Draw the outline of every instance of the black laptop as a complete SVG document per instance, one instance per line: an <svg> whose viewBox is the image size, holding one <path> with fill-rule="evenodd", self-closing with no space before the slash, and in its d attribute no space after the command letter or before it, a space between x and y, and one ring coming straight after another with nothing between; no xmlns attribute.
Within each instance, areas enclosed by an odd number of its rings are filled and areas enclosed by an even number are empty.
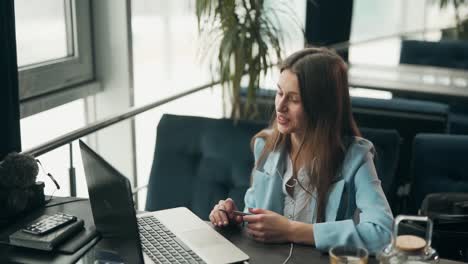
<svg viewBox="0 0 468 264"><path fill-rule="evenodd" d="M232 263L248 260L248 256L234 245L218 233L214 229L185 207L181 207L136 215L129 180L80 140L80 146L94 220L97 230L106 241L118 241L113 244L114 250L122 259L126 263Z"/></svg>

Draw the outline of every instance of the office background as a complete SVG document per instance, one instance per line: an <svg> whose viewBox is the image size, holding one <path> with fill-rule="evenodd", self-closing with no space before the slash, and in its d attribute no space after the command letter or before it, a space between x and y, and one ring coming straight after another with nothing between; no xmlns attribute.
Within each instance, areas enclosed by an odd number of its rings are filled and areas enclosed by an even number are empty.
<svg viewBox="0 0 468 264"><path fill-rule="evenodd" d="M167 97L211 81L212 77L207 67L200 66L200 46L193 0L158 1L148 0L127 0L73 1L69 0L41 1L16 0L1 2L1 37L1 73L2 88L0 99L2 123L6 124L0 135L1 156L12 150L28 150L55 138L117 113ZM397 66L400 57L401 39L406 38L440 40L442 32L438 29L455 25L453 8L440 9L435 1L415 0L372 1L368 0L317 1L321 9L304 0L288 1L304 25L308 42L318 44L328 44L345 41L358 44L351 46L348 53L350 63ZM141 186L147 183L153 158L156 126L163 113L183 114L219 118L227 115L223 111L222 91L218 85L208 89L179 99L87 136L85 140L131 180L134 186ZM62 196L71 195L69 176L70 167L76 170L76 196L87 197L87 192L78 149L75 142L47 153L39 157L47 169L56 176L62 187L57 191L42 172L38 178L46 183L46 193ZM290 36L286 39L285 55L302 47L304 41L299 32L289 32ZM388 98L392 93L355 89L351 93ZM270 88L275 79L273 72L264 78L261 85ZM144 188L137 196L139 208L144 208L146 194ZM279 20L281 27L287 32L291 25ZM467 14L464 6L460 13ZM274 5L276 1L270 0L268 4ZM20 72L15 79L16 68Z"/></svg>

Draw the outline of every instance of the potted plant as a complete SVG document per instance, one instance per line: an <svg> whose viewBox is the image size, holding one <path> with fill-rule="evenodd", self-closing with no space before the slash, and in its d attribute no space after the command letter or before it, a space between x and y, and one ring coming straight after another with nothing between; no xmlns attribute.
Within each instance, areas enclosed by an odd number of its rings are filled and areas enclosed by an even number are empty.
<svg viewBox="0 0 468 264"><path fill-rule="evenodd" d="M210 67L212 74L218 75L224 90L228 92L232 107L230 116L234 119L253 119L257 113L257 108L255 102L256 95L259 85L261 74L266 74L268 68L281 60L284 36L278 25L279 17L292 20L297 29L303 31L292 10L284 1L275 1L275 7L265 5L265 0L196 0L196 13L203 46L202 54L210 61ZM241 108L241 79L246 74L247 76L247 88L246 101ZM214 57L214 51L216 55L216 61Z"/></svg>
<svg viewBox="0 0 468 264"><path fill-rule="evenodd" d="M466 4L468 4L468 0L434 0L434 1L439 3L440 10L448 7L451 2L453 5L456 25L454 34L451 34L457 39L461 39L468 40L468 18L464 17L466 18L461 17L460 12L460 7ZM445 35L450 35L450 32L445 32Z"/></svg>

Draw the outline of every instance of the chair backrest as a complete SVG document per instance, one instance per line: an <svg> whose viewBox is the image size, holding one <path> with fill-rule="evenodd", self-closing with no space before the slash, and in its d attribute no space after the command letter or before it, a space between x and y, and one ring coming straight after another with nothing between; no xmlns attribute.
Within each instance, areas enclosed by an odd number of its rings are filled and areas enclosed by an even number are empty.
<svg viewBox="0 0 468 264"><path fill-rule="evenodd" d="M447 131L448 116L450 108L448 104L422 100L397 98L389 99L382 99L358 97L352 97L351 99L353 114L359 126L366 127L392 129L397 129L402 136L411 135L413 138L416 133L424 132L429 133L442 133Z"/></svg>
<svg viewBox="0 0 468 264"><path fill-rule="evenodd" d="M464 69L468 69L468 41L456 40L444 40L435 42L412 40L403 40L402 43L400 57L400 63L409 64L424 65L453 68Z"/></svg>
<svg viewBox="0 0 468 264"><path fill-rule="evenodd" d="M421 133L445 133L448 129L448 121L449 107L447 104L428 101L398 98L394 98L389 100L383 99L356 97L352 97L352 106L353 114L359 127L366 127L388 129L396 129L400 135L401 139L399 164L397 170L398 179L396 185L403 186L411 180L410 176L410 172L412 149L412 143L416 134ZM400 209L392 205L395 213L398 213ZM393 197L396 194L392 193Z"/></svg>
<svg viewBox="0 0 468 264"><path fill-rule="evenodd" d="M396 171L398 163L400 148L400 137L397 131L398 130L365 128L360 128L363 137L369 140L373 143L376 150L376 154L374 160L378 176L381 181L382 188L390 204L393 209L393 202L395 199L395 191L397 187L396 176Z"/></svg>
<svg viewBox="0 0 468 264"><path fill-rule="evenodd" d="M253 166L253 157L250 147L250 140L257 132L266 127L266 123L261 123L240 121L235 124L233 120L227 119L214 119L199 117L169 115L165 114L158 124L156 144L153 163L149 180L146 207L146 211L151 211L181 206L187 207L203 219L208 219L209 213L216 202L227 197L232 197L241 211L245 205L243 200L245 192L250 185L250 177Z"/></svg>
<svg viewBox="0 0 468 264"><path fill-rule="evenodd" d="M414 138L413 151L413 160L412 171L413 175L407 213L416 213L420 207L423 200L427 194L441 192L468 192L468 135L432 134L419 134Z"/></svg>
<svg viewBox="0 0 468 264"><path fill-rule="evenodd" d="M449 117L449 128L450 134L457 134L468 135L468 111L465 113L451 113Z"/></svg>
<svg viewBox="0 0 468 264"><path fill-rule="evenodd" d="M244 206L243 199L245 192L250 185L250 177L253 166L253 158L250 146L250 141L254 134L266 127L266 123L240 121L235 125L231 119L214 119L199 117L186 116L164 115L158 126L154 159L149 180L146 207L146 211L151 211L181 206L186 206L203 219L207 219L213 205L219 200L228 197L232 197L241 210ZM376 169L387 197L391 201L395 185L395 171L398 158L400 137L396 130L362 128L361 131L364 137L373 142L377 152L375 159Z"/></svg>

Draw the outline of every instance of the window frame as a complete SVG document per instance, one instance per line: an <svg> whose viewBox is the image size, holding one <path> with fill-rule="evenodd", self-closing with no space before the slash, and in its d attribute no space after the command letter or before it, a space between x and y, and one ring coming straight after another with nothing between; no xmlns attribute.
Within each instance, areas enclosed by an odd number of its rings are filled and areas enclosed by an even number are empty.
<svg viewBox="0 0 468 264"><path fill-rule="evenodd" d="M19 86L19 96L21 108L21 117L25 117L77 99L96 92L100 90L100 85L92 85L78 86L87 82L91 82L95 79L92 40L90 0L63 0L65 5L67 36L67 48L69 56L62 58L39 63L20 67L18 68ZM48 102L46 105L42 102Z"/></svg>

